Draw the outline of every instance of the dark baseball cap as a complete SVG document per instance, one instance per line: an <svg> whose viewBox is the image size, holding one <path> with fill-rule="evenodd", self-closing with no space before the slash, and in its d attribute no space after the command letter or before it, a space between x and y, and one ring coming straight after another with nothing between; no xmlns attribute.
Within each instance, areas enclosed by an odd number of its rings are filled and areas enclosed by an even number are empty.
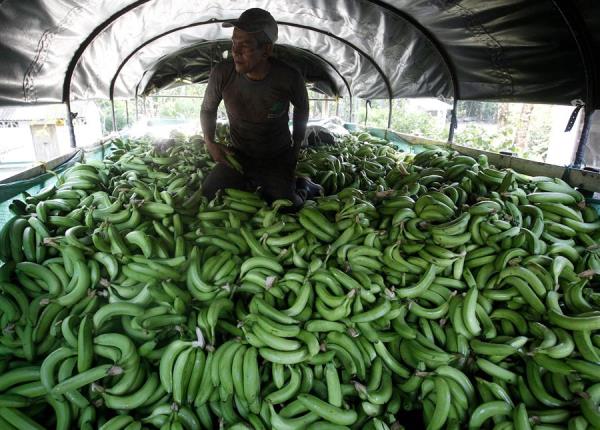
<svg viewBox="0 0 600 430"><path fill-rule="evenodd" d="M271 42L273 43L277 40L278 34L278 29L276 21L268 11L258 8L252 8L243 12L238 19L229 22L223 23L223 27L235 27L248 33L264 32Z"/></svg>

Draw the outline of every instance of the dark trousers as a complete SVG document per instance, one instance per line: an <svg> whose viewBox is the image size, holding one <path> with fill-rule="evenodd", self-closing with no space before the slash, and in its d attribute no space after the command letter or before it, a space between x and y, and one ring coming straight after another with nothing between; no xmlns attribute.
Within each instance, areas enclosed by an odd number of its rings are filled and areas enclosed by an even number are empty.
<svg viewBox="0 0 600 430"><path fill-rule="evenodd" d="M203 183L203 195L212 200L218 190L226 188L233 188L250 191L255 191L258 187L264 199L269 203L277 199L288 199L296 206L301 206L305 200L296 191L295 165L296 161L291 151L278 157L257 159L248 157L240 153L234 154L242 166L243 174L224 163L217 163L213 169L205 179Z"/></svg>

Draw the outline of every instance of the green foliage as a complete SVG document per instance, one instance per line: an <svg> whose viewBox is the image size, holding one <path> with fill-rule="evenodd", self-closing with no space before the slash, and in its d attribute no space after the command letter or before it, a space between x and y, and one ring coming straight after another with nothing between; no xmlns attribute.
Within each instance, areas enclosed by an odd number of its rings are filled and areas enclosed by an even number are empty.
<svg viewBox="0 0 600 430"><path fill-rule="evenodd" d="M195 85L186 85L167 90L161 91L161 98L156 101L156 113L154 116L164 118L199 119L202 100L206 88L206 84L197 84ZM181 98L184 97L199 97L197 98ZM179 96L170 98L167 96Z"/></svg>
<svg viewBox="0 0 600 430"><path fill-rule="evenodd" d="M459 101L457 111L458 118L468 118L480 122L495 123L498 119L499 108L500 104L491 102Z"/></svg>
<svg viewBox="0 0 600 430"><path fill-rule="evenodd" d="M513 126L507 126L497 131L491 131L479 125L467 125L463 130L455 134L454 142L460 145L476 148L493 152L508 151L516 153L518 149L514 144L514 133L515 131Z"/></svg>
<svg viewBox="0 0 600 430"><path fill-rule="evenodd" d="M521 157L544 162L546 156L551 125L550 106L536 105L532 111L530 118L522 118L523 105L473 101L459 101L458 106L458 118L461 125L455 134L454 142L461 145L494 152L509 151ZM142 99L139 100L140 112L144 111L148 117L177 118L191 120L199 119L201 105L206 85L202 84L180 86L160 91L161 98L147 97L142 110ZM449 117L442 121L427 112L411 110L407 99L394 99L393 104L393 114L390 128L399 132L446 142L448 135ZM388 123L389 108L387 100L372 100L368 108L367 125L371 127L387 128ZM98 101L101 110L104 133L113 132L111 105L109 101ZM328 112L321 112L324 108L323 101L311 101L311 118L326 117L334 114L335 103L329 103ZM118 130L127 126L125 101L115 101L115 113ZM353 108L355 121L361 125L365 123L365 100L354 99ZM350 106L347 99L341 99L339 116L344 116ZM517 143L518 127L526 127L525 142ZM129 107L130 122L135 122L135 102L130 100ZM219 118L225 118L224 106L222 103L219 110ZM322 98L325 96L311 92L311 98Z"/></svg>
<svg viewBox="0 0 600 430"><path fill-rule="evenodd" d="M116 100L115 103L115 117L117 126L117 130L121 130L127 126L127 108L129 108L130 121L135 120L135 102L129 102L127 107L126 105L125 101ZM101 114L102 129L103 135L113 132L113 122L111 102L108 100L99 100L96 102Z"/></svg>
<svg viewBox="0 0 600 430"><path fill-rule="evenodd" d="M395 99L393 102L393 114L391 124L391 129L403 133L421 136L432 139L446 140L448 133L447 126L441 127L435 117L425 112L420 112L412 111L407 109L407 100L403 99ZM368 113L367 122L369 126L376 127L386 128L389 109L387 101L372 101ZM365 114L364 108L359 111L358 120L358 124L364 124Z"/></svg>
<svg viewBox="0 0 600 430"><path fill-rule="evenodd" d="M199 120L201 106L206 86L206 84L196 84L192 85L184 85L164 90L160 92L160 97L149 96L145 98L139 97L138 102L139 116L145 116L153 118L174 118L190 120ZM127 126L127 117L129 114L129 124L133 124L136 120L136 110L135 100L129 100L127 105L124 100L115 100L115 117L117 126L117 130L121 130ZM113 132L113 126L112 109L110 101L106 100L98 100L97 104L100 110L103 130L103 134L107 134Z"/></svg>
<svg viewBox="0 0 600 430"><path fill-rule="evenodd" d="M526 158L541 161L545 160L548 150L548 139L552 128L548 119L545 123L539 124L534 124L537 126L530 128L529 139L529 144L527 150L523 156Z"/></svg>
<svg viewBox="0 0 600 430"><path fill-rule="evenodd" d="M504 126L493 124L486 126L479 124L468 124L461 127L455 135L454 142L461 145L493 152L509 151L520 157L537 161L545 161L548 149L549 137L552 127L550 121L549 106L536 106L528 124L522 124L519 120L520 105L514 105L508 113L506 120L508 122ZM520 146L516 140L519 125L527 128L525 144Z"/></svg>
<svg viewBox="0 0 600 430"><path fill-rule="evenodd" d="M544 161L547 153L549 136L551 130L549 106L536 105L529 120L524 122L521 117L522 104L504 104L489 102L463 101L458 103L458 122L467 120L473 123L462 123L454 138L454 142L461 145L493 152L509 151L521 157L538 161ZM448 120L441 126L436 118L426 112L419 112L407 109L407 100L397 98L393 103L393 113L391 128L399 132L444 141L448 138ZM387 101L372 101L368 111L367 126L387 128L388 108ZM357 123L364 124L365 118L364 102L360 102L357 111ZM520 146L516 140L519 126L526 128L525 144Z"/></svg>

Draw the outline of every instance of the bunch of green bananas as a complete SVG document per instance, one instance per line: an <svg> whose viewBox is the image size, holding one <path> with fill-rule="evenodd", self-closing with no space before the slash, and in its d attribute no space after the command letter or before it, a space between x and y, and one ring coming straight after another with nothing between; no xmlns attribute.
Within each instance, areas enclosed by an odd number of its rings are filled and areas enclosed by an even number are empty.
<svg viewBox="0 0 600 430"><path fill-rule="evenodd" d="M405 172L404 167L401 162L403 156L384 140L376 138L366 133L355 132L340 139L337 145L324 148L308 148L298 164L297 170L299 174L309 176L324 187L326 195L334 194L347 187L365 190L387 190L386 175L396 171Z"/></svg>
<svg viewBox="0 0 600 430"><path fill-rule="evenodd" d="M421 410L426 429L600 429L600 297L595 288L600 267L600 219L578 191L558 179L528 176L489 166L485 157L477 159L436 147L405 158L386 143L365 133L354 133L330 148L307 149L298 167L324 184L328 195L308 203L296 214L285 213L291 202L280 200L269 206L255 193L228 189L209 202L201 196L201 181L213 164L196 136L186 141L180 135L171 147L159 150L148 141L116 140L112 154L101 162L90 162L69 168L53 186L13 204L15 215L0 231L0 381L0 427L4 428L201 429L388 429L419 428L406 420L406 411Z"/></svg>

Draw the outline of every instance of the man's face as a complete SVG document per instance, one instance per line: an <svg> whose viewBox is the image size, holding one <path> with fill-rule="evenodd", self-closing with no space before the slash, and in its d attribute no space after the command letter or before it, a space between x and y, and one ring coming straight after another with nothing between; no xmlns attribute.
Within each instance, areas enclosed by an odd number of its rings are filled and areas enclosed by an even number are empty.
<svg viewBox="0 0 600 430"><path fill-rule="evenodd" d="M258 47L258 43L254 34L246 32L237 28L234 28L232 39L232 53L236 71L239 73L250 73L260 62L268 57L268 54L265 46L261 47Z"/></svg>

